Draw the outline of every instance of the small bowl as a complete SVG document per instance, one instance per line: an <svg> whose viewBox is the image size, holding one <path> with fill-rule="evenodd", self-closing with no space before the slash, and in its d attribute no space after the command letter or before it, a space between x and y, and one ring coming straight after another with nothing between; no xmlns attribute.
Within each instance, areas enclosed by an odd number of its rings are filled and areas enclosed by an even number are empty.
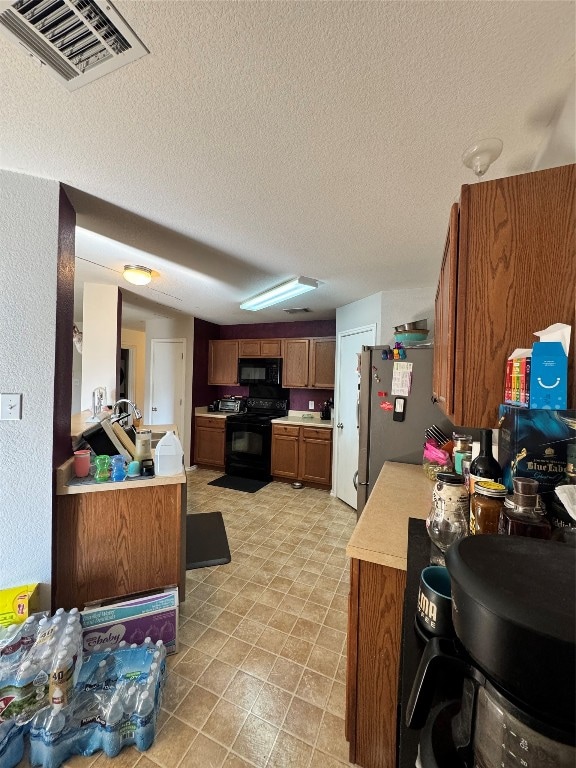
<svg viewBox="0 0 576 768"><path fill-rule="evenodd" d="M444 566L433 565L423 569L420 579L416 616L421 628L430 636L451 637L455 634L452 619L452 606L450 574Z"/></svg>
<svg viewBox="0 0 576 768"><path fill-rule="evenodd" d="M407 342L409 343L426 340L428 335L428 331L406 331L404 332L395 333L394 336L397 342Z"/></svg>

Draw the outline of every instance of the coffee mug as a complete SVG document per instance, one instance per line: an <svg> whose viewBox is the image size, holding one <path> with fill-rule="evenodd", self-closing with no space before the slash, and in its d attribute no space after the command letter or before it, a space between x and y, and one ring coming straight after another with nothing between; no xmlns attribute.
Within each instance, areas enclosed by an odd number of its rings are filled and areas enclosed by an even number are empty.
<svg viewBox="0 0 576 768"><path fill-rule="evenodd" d="M80 478L85 477L89 474L90 466L90 462L91 450L78 450L74 452L74 471L76 476Z"/></svg>
<svg viewBox="0 0 576 768"><path fill-rule="evenodd" d="M454 636L454 629L452 619L452 605L450 576L448 570L442 566L435 565L424 568L421 573L416 614L420 626L427 634L444 637Z"/></svg>

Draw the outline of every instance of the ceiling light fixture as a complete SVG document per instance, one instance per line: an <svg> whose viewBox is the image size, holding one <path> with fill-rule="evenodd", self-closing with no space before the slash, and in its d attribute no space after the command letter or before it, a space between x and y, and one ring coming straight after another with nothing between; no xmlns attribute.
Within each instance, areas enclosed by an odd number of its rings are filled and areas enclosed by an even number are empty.
<svg viewBox="0 0 576 768"><path fill-rule="evenodd" d="M489 138L479 141L465 150L462 156L462 161L465 166L473 170L477 177L482 178L490 166L500 155L502 151L503 145L502 141L497 138Z"/></svg>
<svg viewBox="0 0 576 768"><path fill-rule="evenodd" d="M240 306L241 309L256 311L276 304L318 288L318 281L310 278L301 276L279 285L264 292L244 302Z"/></svg>
<svg viewBox="0 0 576 768"><path fill-rule="evenodd" d="M125 265L124 267L123 276L127 281L135 285L139 285L141 286L146 285L152 280L152 270L148 268L138 265Z"/></svg>

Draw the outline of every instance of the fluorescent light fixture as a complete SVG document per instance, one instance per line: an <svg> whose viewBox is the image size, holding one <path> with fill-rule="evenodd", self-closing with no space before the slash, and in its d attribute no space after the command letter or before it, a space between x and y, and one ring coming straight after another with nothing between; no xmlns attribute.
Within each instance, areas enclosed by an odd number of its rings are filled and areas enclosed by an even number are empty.
<svg viewBox="0 0 576 768"><path fill-rule="evenodd" d="M276 304L318 288L318 281L305 277L299 277L291 280L266 291L244 302L240 306L241 309L256 311Z"/></svg>
<svg viewBox="0 0 576 768"><path fill-rule="evenodd" d="M135 265L125 265L124 267L123 276L127 281L133 284L142 286L148 284L152 278L152 270L143 266Z"/></svg>

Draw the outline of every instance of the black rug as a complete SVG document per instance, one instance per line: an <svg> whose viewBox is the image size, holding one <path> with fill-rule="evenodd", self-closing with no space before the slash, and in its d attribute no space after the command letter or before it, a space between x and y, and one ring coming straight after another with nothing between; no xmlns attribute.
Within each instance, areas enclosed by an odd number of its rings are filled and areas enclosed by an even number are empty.
<svg viewBox="0 0 576 768"><path fill-rule="evenodd" d="M208 513L199 513L187 515L186 526L186 570L225 564L231 562L231 557L224 523L221 512L212 512Z"/></svg>
<svg viewBox="0 0 576 768"><path fill-rule="evenodd" d="M240 491L250 493L255 493L270 483L270 481L265 481L229 475L225 475L207 483L208 485Z"/></svg>

